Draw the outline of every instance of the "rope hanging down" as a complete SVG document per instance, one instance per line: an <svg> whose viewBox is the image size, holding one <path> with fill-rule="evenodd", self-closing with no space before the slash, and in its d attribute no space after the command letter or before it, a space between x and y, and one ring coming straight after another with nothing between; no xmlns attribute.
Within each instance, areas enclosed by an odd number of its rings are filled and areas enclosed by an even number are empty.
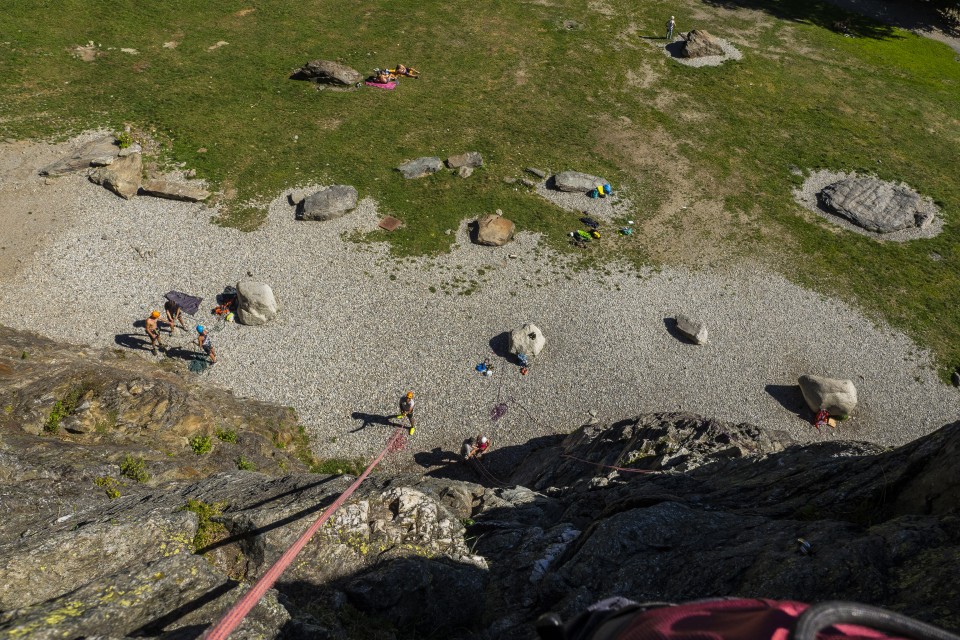
<svg viewBox="0 0 960 640"><path fill-rule="evenodd" d="M303 548L321 527L346 501L387 454L402 449L405 443L404 429L397 429L388 441L386 446L354 482L329 508L325 509L321 515L283 554L261 577L249 592L242 597L216 624L203 635L204 640L226 640L236 628L288 567Z"/></svg>

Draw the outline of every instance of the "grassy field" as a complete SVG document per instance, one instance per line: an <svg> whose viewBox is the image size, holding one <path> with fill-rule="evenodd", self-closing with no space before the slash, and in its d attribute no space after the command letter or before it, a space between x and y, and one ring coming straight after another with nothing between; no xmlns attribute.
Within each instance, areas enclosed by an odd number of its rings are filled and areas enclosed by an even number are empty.
<svg viewBox="0 0 960 640"><path fill-rule="evenodd" d="M704 265L754 256L800 282L837 295L900 327L937 354L944 374L960 363L960 259L957 224L960 200L960 65L945 45L858 20L868 37L846 38L823 27L842 15L830 7L798 0L770 3L779 13L698 3L552 0L485 3L448 2L216 1L145 3L118 0L108 13L78 1L7 0L0 26L0 138L62 137L98 125L118 128L129 122L169 145L166 159L183 162L230 195L222 200L224 224L253 229L263 217L263 204L284 188L305 183L348 183L381 202L381 210L406 220L406 228L388 237L397 256L445 251L460 220L500 208L522 228L543 231L553 246L562 247L573 218L503 178L520 176L525 166L594 172L630 194L640 232L615 248L630 260ZM790 168L867 172L907 183L939 203L948 224L939 238L887 245L828 226L796 205L790 193L802 180ZM403 81L397 91L318 91L313 84L287 79L293 69L315 58L338 59L364 73L402 61L423 71L423 79ZM744 60L715 68L688 68L671 61L657 48L662 24L672 12L680 30L703 27L737 44ZM405 159L426 155L446 156L468 150L481 151L488 165L465 181L445 172L417 181L404 181L393 168ZM80 61L70 50L91 41L98 45L94 62Z"/></svg>

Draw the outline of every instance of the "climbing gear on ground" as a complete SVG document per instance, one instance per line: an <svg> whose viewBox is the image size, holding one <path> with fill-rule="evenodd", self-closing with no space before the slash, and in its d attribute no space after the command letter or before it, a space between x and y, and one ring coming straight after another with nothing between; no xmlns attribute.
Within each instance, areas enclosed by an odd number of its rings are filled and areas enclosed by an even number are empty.
<svg viewBox="0 0 960 640"><path fill-rule="evenodd" d="M409 435L413 435L415 433L415 429L414 427L410 427L409 430Z"/></svg>

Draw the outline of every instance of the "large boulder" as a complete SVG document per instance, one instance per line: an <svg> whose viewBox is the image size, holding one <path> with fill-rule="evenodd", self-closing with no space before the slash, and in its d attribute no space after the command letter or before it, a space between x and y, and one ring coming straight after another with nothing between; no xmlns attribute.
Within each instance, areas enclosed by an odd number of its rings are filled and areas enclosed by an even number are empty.
<svg viewBox="0 0 960 640"><path fill-rule="evenodd" d="M829 211L845 218L866 230L878 233L888 233L900 230L925 226L932 219L924 210L922 198L917 193L902 185L896 185L873 178L854 177L845 179L829 185L818 194L820 204Z"/></svg>
<svg viewBox="0 0 960 640"><path fill-rule="evenodd" d="M681 56L687 58L697 58L709 56L719 56L724 55L723 49L714 37L705 30L693 30L682 37L684 41L680 53Z"/></svg>
<svg viewBox="0 0 960 640"><path fill-rule="evenodd" d="M305 198L300 205L300 219L308 220L324 221L339 218L355 208L357 204L358 194L354 187L346 185L334 185L313 194Z"/></svg>
<svg viewBox="0 0 960 640"><path fill-rule="evenodd" d="M441 169L443 165L441 161L438 157L421 157L404 163L396 168L407 179L414 179L426 176L435 173Z"/></svg>
<svg viewBox="0 0 960 640"><path fill-rule="evenodd" d="M308 62L295 72L294 78L314 81L319 83L346 86L353 86L362 80L362 75L350 67L339 62L324 60L314 60Z"/></svg>
<svg viewBox="0 0 960 640"><path fill-rule="evenodd" d="M138 192L141 184L143 167L141 154L136 153L125 157L118 158L107 166L101 167L91 172L89 179L93 182L101 185L118 195L126 199L132 199Z"/></svg>
<svg viewBox="0 0 960 640"><path fill-rule="evenodd" d="M798 381L803 397L812 411L826 410L833 416L841 417L850 415L858 404L857 391L852 381L848 380L834 379L810 375L801 375Z"/></svg>
<svg viewBox="0 0 960 640"><path fill-rule="evenodd" d="M509 350L511 354L523 354L529 357L537 357L546 345L546 339L539 327L532 323L527 323L511 331Z"/></svg>
<svg viewBox="0 0 960 640"><path fill-rule="evenodd" d="M452 156L447 159L447 164L449 168L455 169L463 167L476 168L483 165L483 159L481 153L474 151Z"/></svg>
<svg viewBox="0 0 960 640"><path fill-rule="evenodd" d="M111 164L118 156L120 149L116 138L111 134L88 142L73 154L41 169L39 173L46 176L58 176L82 170L94 166L103 166Z"/></svg>
<svg viewBox="0 0 960 640"><path fill-rule="evenodd" d="M599 186L606 184L606 180L600 177L574 171L565 171L555 175L554 180L556 188L562 191L587 193Z"/></svg>
<svg viewBox="0 0 960 640"><path fill-rule="evenodd" d="M676 316L676 327L678 331L691 341L699 345L705 344L708 340L708 330L705 324L701 321L692 319L685 315L681 314Z"/></svg>
<svg viewBox="0 0 960 640"><path fill-rule="evenodd" d="M252 281L242 281L237 284L238 302L237 320L242 324L256 326L263 325L275 318L278 312L278 305L270 286L264 283Z"/></svg>
<svg viewBox="0 0 960 640"><path fill-rule="evenodd" d="M488 214L478 220L477 227L477 243L482 245L493 246L501 246L512 240L515 233L515 224L508 219L496 214Z"/></svg>
<svg viewBox="0 0 960 640"><path fill-rule="evenodd" d="M147 179L141 186L143 194L155 197L180 201L191 202L197 202L205 200L209 196L209 192L200 187L182 183L167 180L160 178Z"/></svg>

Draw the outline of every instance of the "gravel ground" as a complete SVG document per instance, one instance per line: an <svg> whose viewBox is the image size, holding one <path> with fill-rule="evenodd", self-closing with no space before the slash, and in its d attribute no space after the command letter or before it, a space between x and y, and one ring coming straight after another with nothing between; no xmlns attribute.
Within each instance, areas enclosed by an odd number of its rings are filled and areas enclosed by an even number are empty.
<svg viewBox="0 0 960 640"><path fill-rule="evenodd" d="M924 205L933 215L933 219L923 228L906 229L890 233L882 234L866 230L841 217L831 213L820 207L817 196L820 191L832 183L849 178L860 177L857 173L834 172L826 170L820 170L810 174L804 182L800 189L795 189L793 193L797 202L807 209L835 225L845 229L880 241L903 242L923 238L931 238L941 234L943 227L943 219L938 209L930 198L923 198Z"/></svg>
<svg viewBox="0 0 960 640"><path fill-rule="evenodd" d="M258 328L227 324L214 334L220 362L197 379L233 389L237 394L296 407L321 456L367 456L380 449L390 429L374 421L365 427L361 414L392 416L403 390L418 392L419 428L406 452L395 458L387 468L436 466L466 438L483 429L499 448L578 427L596 409L600 421L612 421L642 412L679 409L788 431L799 440L860 439L888 445L902 444L958 418L960 394L937 381L929 355L889 327L876 325L848 305L799 288L780 277L748 265L732 271L691 271L670 268L641 274L615 266L608 276L575 271L526 232L503 248L473 246L462 224L454 250L441 258L394 260L382 243L344 243L341 235L374 228L379 215L371 198L343 219L324 223L296 222L284 193L271 202L268 220L260 230L246 234L209 224L211 211L201 206L144 197L127 202L77 176L59 179L58 193L72 184L73 198L59 204L73 215L73 225L59 231L0 291L0 323L83 344L114 347L143 330L132 327L173 288L204 297L208 311L217 292L249 273L272 286L283 309L275 323ZM803 373L853 378L861 402L854 417L835 431L818 433L795 412L800 408L796 379ZM547 335L547 347L527 376L491 353L490 339L530 319ZM665 319L681 312L708 322L712 343L699 347L680 342L667 331ZM476 374L474 364L491 355L497 370L489 379ZM507 402L507 415L492 424L489 411L499 402ZM191 336L180 333L171 342L187 345ZM129 351L151 359L148 351Z"/></svg>

